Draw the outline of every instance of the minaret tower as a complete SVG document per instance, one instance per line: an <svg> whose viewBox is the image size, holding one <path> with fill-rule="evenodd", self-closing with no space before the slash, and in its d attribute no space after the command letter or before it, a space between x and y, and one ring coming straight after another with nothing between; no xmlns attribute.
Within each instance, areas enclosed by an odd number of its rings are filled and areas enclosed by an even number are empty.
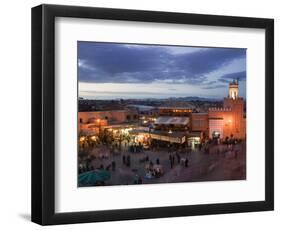
<svg viewBox="0 0 281 230"><path fill-rule="evenodd" d="M239 87L238 78L237 80L233 80L230 84L229 82L229 93L228 97L234 100L237 100L238 98L238 91L239 93L238 87L239 89L238 85Z"/></svg>
<svg viewBox="0 0 281 230"><path fill-rule="evenodd" d="M235 137L240 138L245 138L246 132L246 125L244 117L244 99L241 97L239 97L239 86L238 79L229 83L229 90L228 97L224 98L224 107L230 109L229 117L224 121L228 122L227 121L228 118L229 121L228 128L229 129L225 128L224 133L224 135L229 135L233 134Z"/></svg>

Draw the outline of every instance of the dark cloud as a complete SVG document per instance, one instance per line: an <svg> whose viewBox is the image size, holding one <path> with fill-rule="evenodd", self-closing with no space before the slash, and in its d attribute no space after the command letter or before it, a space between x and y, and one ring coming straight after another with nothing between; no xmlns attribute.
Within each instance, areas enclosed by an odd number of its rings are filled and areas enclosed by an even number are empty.
<svg viewBox="0 0 281 230"><path fill-rule="evenodd" d="M87 68L79 67L79 80L86 82L112 82L127 83L134 82L149 82L158 77L165 77L166 74L161 72L164 68L165 62L168 58L164 52L157 47L153 47L150 49L134 48L117 44L97 43L79 42L79 50L78 57Z"/></svg>
<svg viewBox="0 0 281 230"><path fill-rule="evenodd" d="M213 85L201 87L204 89L215 89L222 88L226 88L226 86L221 84L217 84L219 85Z"/></svg>
<svg viewBox="0 0 281 230"><path fill-rule="evenodd" d="M182 68L187 69L192 75L205 74L211 72L227 64L236 59L242 58L245 57L246 53L246 49L219 48L210 48L208 49L199 51L199 52L182 55L178 58L177 65Z"/></svg>
<svg viewBox="0 0 281 230"><path fill-rule="evenodd" d="M227 64L236 59L245 57L246 49L209 48L190 53L190 52L178 54L171 53L163 46L135 45L126 45L110 43L82 42L78 42L78 59L80 60L79 73L79 82L85 82L108 83L148 83L156 81L161 81L175 84L180 83L200 84L207 80L205 75Z"/></svg>
<svg viewBox="0 0 281 230"><path fill-rule="evenodd" d="M210 82L207 82L204 84L211 85L217 84L217 81L208 81Z"/></svg>
<svg viewBox="0 0 281 230"><path fill-rule="evenodd" d="M220 78L218 81L222 83L229 83L231 81L228 79Z"/></svg>
<svg viewBox="0 0 281 230"><path fill-rule="evenodd" d="M240 71L242 72L238 72L227 74L226 74L220 77L219 81L223 83L228 83L232 81L234 79L238 79L240 81L245 81L246 79L246 71Z"/></svg>
<svg viewBox="0 0 281 230"><path fill-rule="evenodd" d="M116 74L126 72L138 72L142 71L151 70L153 66L159 66L159 59L161 54L156 47L152 50L148 49L137 49L132 48L122 45L116 44L100 43L96 43L80 42L79 45L79 59L85 60L90 65L92 65L97 68L104 72L111 74Z"/></svg>

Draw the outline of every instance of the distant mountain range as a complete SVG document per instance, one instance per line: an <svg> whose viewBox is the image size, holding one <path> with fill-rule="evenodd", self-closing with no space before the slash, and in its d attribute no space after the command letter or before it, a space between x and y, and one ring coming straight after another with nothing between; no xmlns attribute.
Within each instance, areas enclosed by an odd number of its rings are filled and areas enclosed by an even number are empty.
<svg viewBox="0 0 281 230"><path fill-rule="evenodd" d="M173 97L167 98L171 100L186 101L220 101L223 99L213 98L198 97L196 96L191 96L187 97Z"/></svg>
<svg viewBox="0 0 281 230"><path fill-rule="evenodd" d="M134 99L135 98L127 99L117 98L114 100L121 100L128 101L126 100L141 101L147 100L150 101L165 101L169 100L180 101L187 101L185 102L192 101L209 101L213 102L218 101L222 101L223 99L224 98L218 99L220 98L210 98L194 96L188 96L186 97L178 97L160 98L152 98ZM87 99L80 97L79 96L79 100L96 100L94 99ZM112 101L109 99L105 100L108 101ZM101 99L97 99L98 102Z"/></svg>

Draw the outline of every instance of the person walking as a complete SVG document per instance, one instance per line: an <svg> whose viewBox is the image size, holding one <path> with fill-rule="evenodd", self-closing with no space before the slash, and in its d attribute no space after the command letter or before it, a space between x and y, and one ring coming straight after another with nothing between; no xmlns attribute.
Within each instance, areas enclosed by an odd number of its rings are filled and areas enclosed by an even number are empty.
<svg viewBox="0 0 281 230"><path fill-rule="evenodd" d="M147 155L145 159L146 162L150 161L149 160L149 156Z"/></svg>
<svg viewBox="0 0 281 230"><path fill-rule="evenodd" d="M116 167L116 162L114 161L112 161L111 165L112 171L115 171Z"/></svg>
<svg viewBox="0 0 281 230"><path fill-rule="evenodd" d="M185 166L187 169L189 161L187 157L185 160Z"/></svg>
<svg viewBox="0 0 281 230"><path fill-rule="evenodd" d="M156 164L159 165L160 163L160 161L158 157L156 160Z"/></svg>
<svg viewBox="0 0 281 230"><path fill-rule="evenodd" d="M128 154L127 159L127 166L130 167L131 162L130 157Z"/></svg>

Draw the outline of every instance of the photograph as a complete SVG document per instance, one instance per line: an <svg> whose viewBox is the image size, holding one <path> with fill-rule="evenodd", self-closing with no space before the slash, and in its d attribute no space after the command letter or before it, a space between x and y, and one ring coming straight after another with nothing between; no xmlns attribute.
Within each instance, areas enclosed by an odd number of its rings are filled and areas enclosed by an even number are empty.
<svg viewBox="0 0 281 230"><path fill-rule="evenodd" d="M78 113L77 130L77 158L77 183L78 187L124 185L219 181L238 180L246 180L246 60L247 48L219 47L202 47L154 44L138 44L83 41L77 41L77 48Z"/></svg>
<svg viewBox="0 0 281 230"><path fill-rule="evenodd" d="M31 221L41 225L72 224L160 218L185 217L211 215L254 212L270 211L274 210L274 116L274 18L261 12L256 14L251 7L251 13L238 16L235 10L217 15L201 13L195 10L169 11L161 11L158 3L156 8L139 9L123 5L118 8L107 7L42 4L32 7L31 13L31 144ZM244 215L249 227L254 222ZM11 103L17 110L21 103ZM8 96L14 94L10 84ZM216 12L217 6L212 3L210 7ZM10 140L14 136L5 134ZM268 219L262 222L268 226ZM9 112L9 121L11 115L19 116ZM257 214L251 214L256 220ZM224 226L230 221L225 220Z"/></svg>

